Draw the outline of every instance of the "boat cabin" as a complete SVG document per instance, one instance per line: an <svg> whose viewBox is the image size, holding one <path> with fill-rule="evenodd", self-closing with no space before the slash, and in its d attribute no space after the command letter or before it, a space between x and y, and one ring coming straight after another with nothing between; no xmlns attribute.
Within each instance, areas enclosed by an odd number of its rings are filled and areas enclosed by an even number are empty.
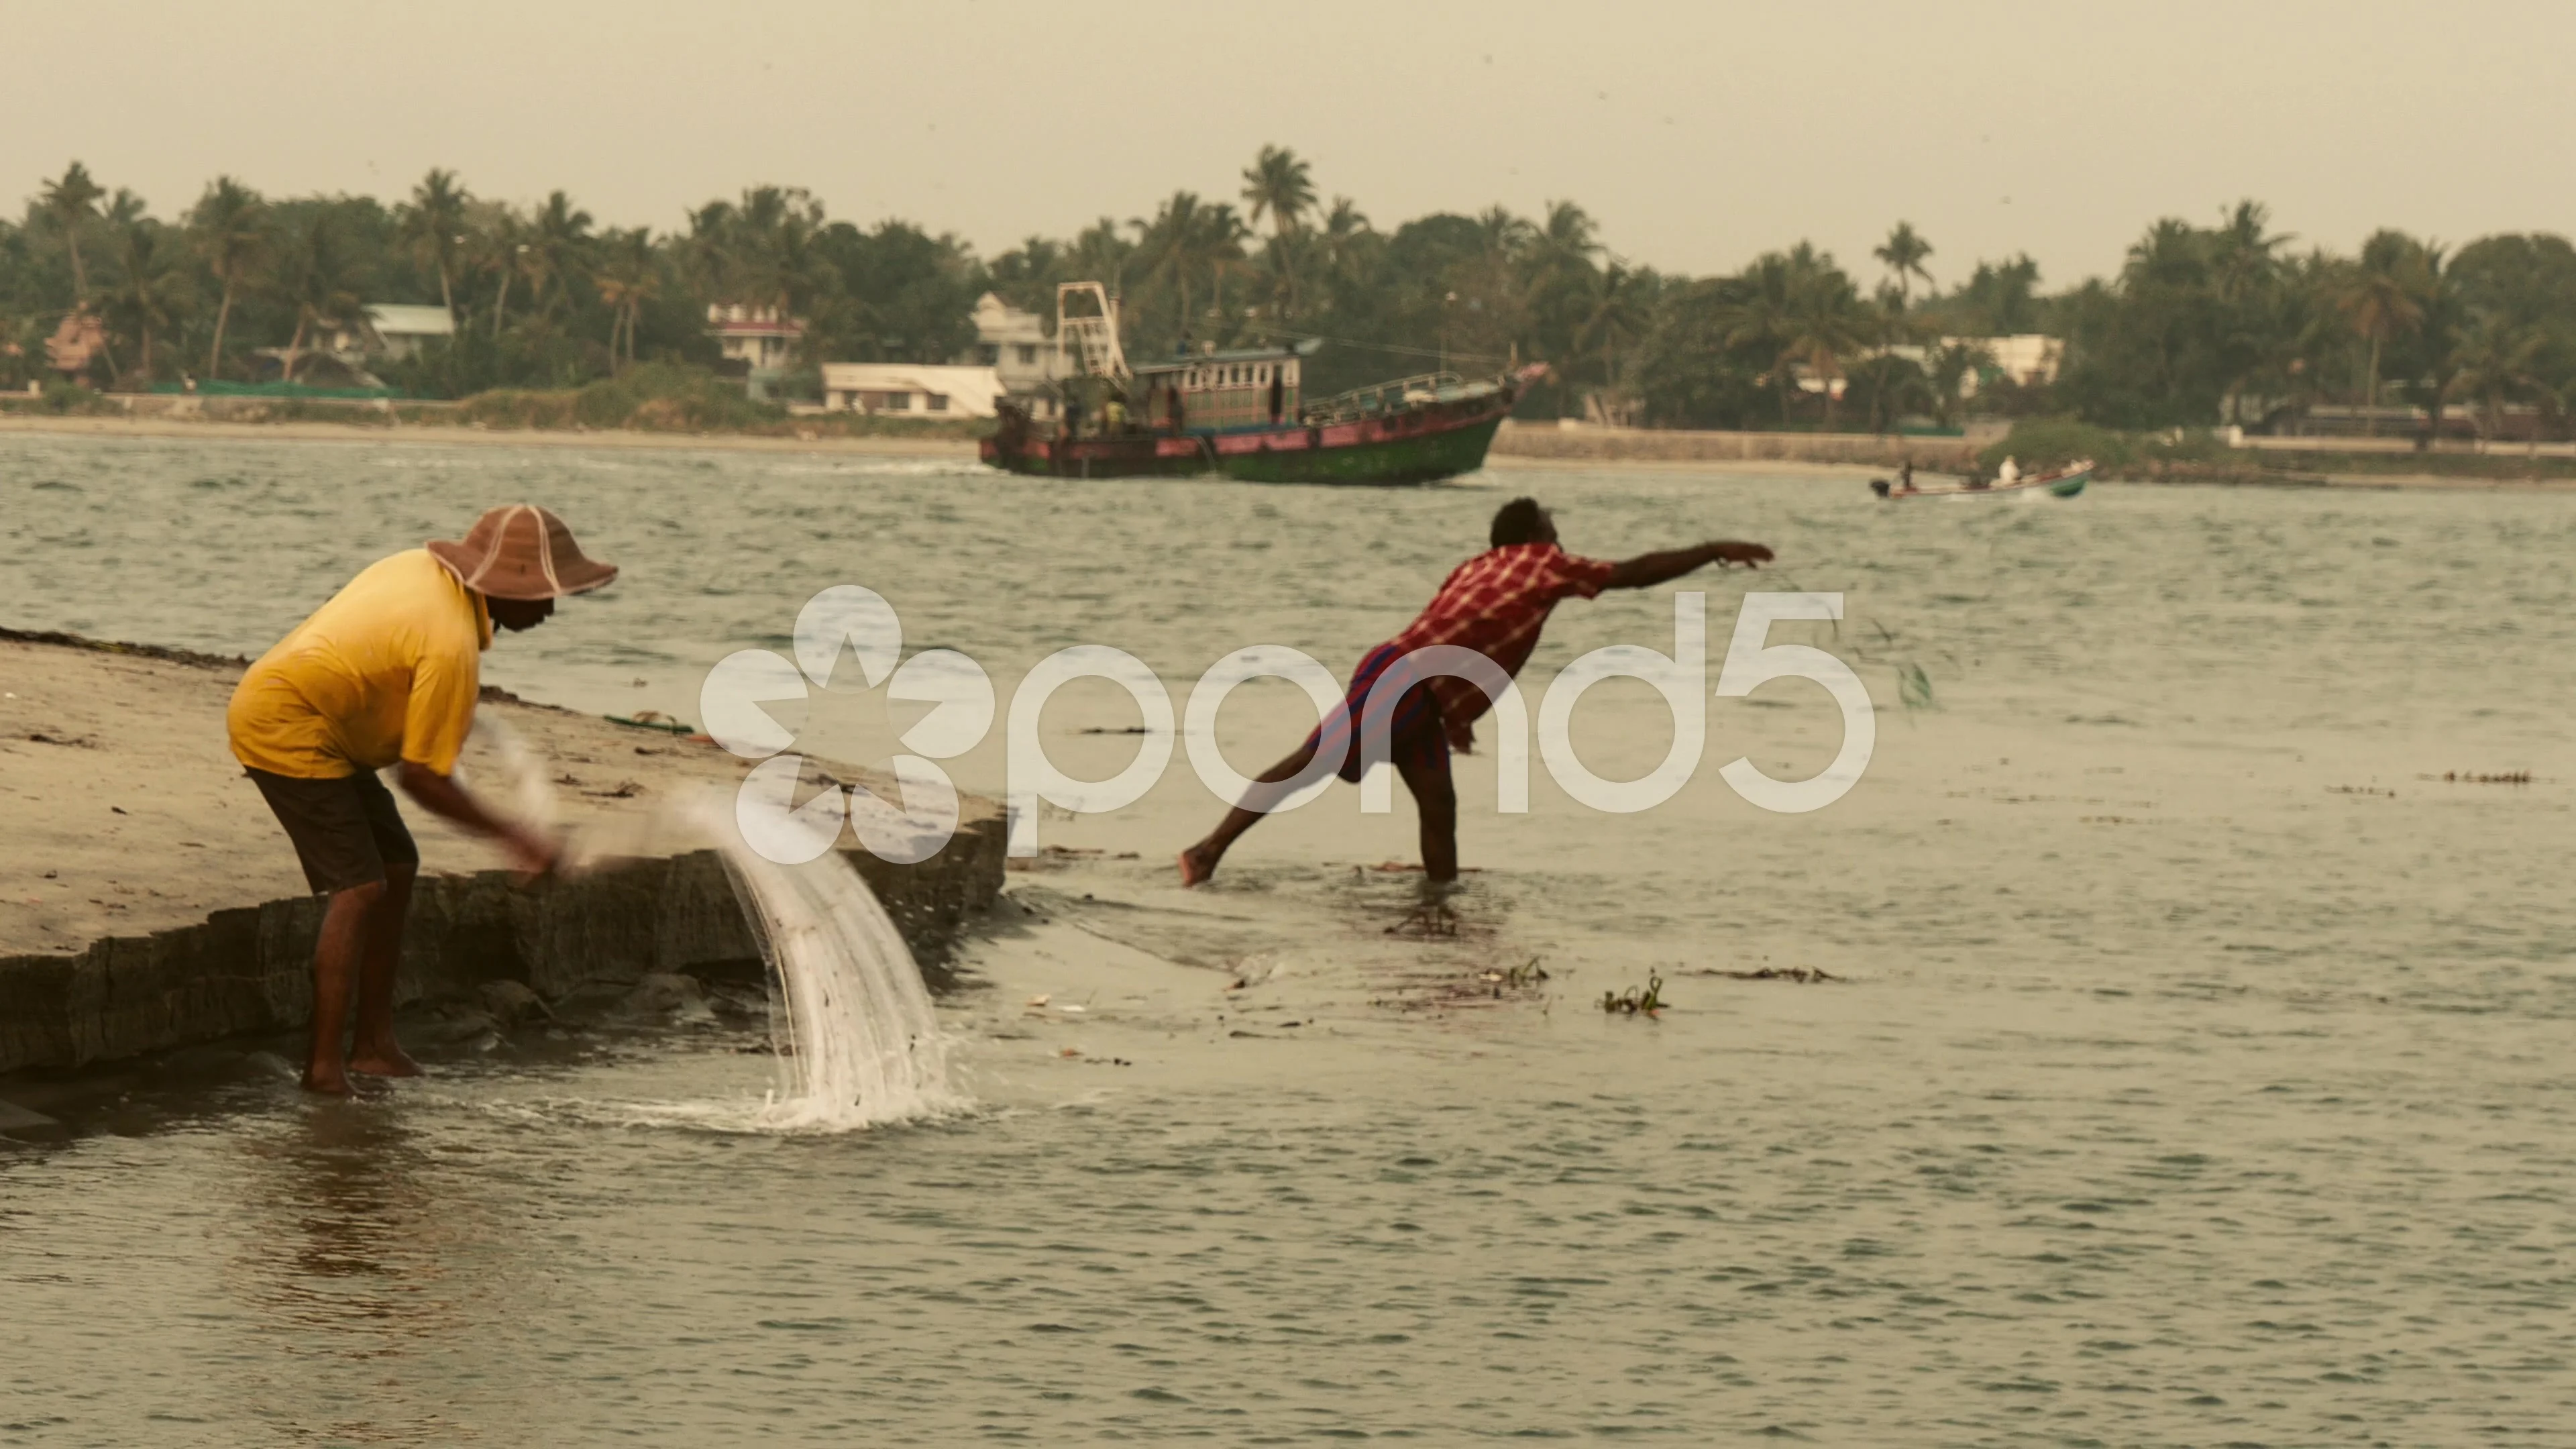
<svg viewBox="0 0 2576 1449"><path fill-rule="evenodd" d="M1289 347L1203 353L1135 367L1133 390L1138 409L1134 422L1177 432L1209 434L1295 425L1300 418L1300 352Z"/></svg>

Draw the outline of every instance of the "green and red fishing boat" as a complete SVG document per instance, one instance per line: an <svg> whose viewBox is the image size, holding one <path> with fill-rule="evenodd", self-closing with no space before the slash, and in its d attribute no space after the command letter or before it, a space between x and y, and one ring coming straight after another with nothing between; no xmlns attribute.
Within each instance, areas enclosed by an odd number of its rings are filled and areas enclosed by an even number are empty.
<svg viewBox="0 0 2576 1449"><path fill-rule="evenodd" d="M1130 369L1117 339L1116 304L1096 282L1060 287L1057 340L1067 395L1058 420L1043 424L1016 404L1000 403L1000 427L980 448L985 463L1019 473L1074 478L1215 475L1265 483L1401 484L1433 481L1479 469L1499 424L1530 385L1547 376L1543 363L1475 382L1444 372L1397 379L1310 403L1300 399L1301 363L1318 344L1202 352Z"/></svg>

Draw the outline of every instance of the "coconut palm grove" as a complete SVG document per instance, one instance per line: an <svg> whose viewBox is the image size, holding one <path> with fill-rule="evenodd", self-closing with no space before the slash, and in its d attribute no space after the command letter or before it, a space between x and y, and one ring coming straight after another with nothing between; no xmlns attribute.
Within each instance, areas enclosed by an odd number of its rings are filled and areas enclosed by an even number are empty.
<svg viewBox="0 0 2576 1449"><path fill-rule="evenodd" d="M1267 146L1224 194L1177 190L1148 217L1102 217L1064 237L1033 236L993 257L911 222L835 220L808 190L763 184L691 209L673 231L603 227L563 189L528 207L480 194L457 173L432 169L406 195L270 197L227 175L182 207L161 209L73 161L0 226L0 385L11 393L299 380L320 334L369 304L446 307L456 333L378 371L399 394L425 399L583 386L641 364L713 370L709 304L771 306L806 323L790 397L823 361L948 362L972 348L971 308L984 292L1048 315L1058 281L1101 279L1120 294L1130 353L1326 338L1308 371L1310 395L1438 367L1474 374L1545 359L1556 378L1527 395L1518 414L1660 427L1873 430L1955 424L1971 391L1978 413L2145 430L2280 426L2322 406L2377 420L2402 406L2424 431L2564 438L2576 392L2576 251L2558 235L2494 235L2454 244L2382 230L2349 250L2279 231L2258 202L2148 223L2115 274L2053 285L2027 257L1956 259L1901 221L1867 257L1841 258L1800 241L1760 254L1732 275L1689 277L1615 254L1579 203L1381 222L1350 197L1326 197L1294 152ZM2028 333L2063 339L2062 364L2046 383L1996 375L1988 340ZM96 329L98 358L77 378L49 370L46 344L70 319Z"/></svg>

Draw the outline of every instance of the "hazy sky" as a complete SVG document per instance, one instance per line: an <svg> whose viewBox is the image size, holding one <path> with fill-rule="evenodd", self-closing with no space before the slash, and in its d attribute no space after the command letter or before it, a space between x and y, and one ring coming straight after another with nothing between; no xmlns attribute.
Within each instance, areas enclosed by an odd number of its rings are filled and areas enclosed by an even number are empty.
<svg viewBox="0 0 2576 1449"><path fill-rule="evenodd" d="M1619 255L1669 270L1709 273L1807 236L1869 273L1868 251L1896 218L1911 219L1938 247L1931 267L1945 285L1978 259L2028 250L2052 287L2117 267L2123 248L2159 214L2208 222L2239 196L2267 201L2279 228L2347 250L2378 224L2458 241L2496 230L2576 231L2566 160L2576 128L2576 2L2553 0L1960 3L1525 3L1521 0L1079 5L1008 0L766 0L746 5L507 0L344 6L259 0L107 6L0 0L0 52L10 56L11 119L0 130L0 200L26 195L73 157L172 215L221 171L276 194L350 190L396 199L432 164L456 168L476 193L528 201L560 185L604 223L679 227L683 208L764 180L810 187L838 218L904 217L999 252L1026 235L1146 214L1177 186L1232 200L1245 162L1267 141L1310 158L1319 191L1351 195L1381 227L1429 211L1579 200Z"/></svg>

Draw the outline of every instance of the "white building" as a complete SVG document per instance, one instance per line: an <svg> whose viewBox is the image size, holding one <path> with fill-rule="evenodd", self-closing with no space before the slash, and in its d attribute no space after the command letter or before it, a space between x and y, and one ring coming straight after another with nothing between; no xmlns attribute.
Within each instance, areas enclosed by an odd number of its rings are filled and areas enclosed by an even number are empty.
<svg viewBox="0 0 2576 1449"><path fill-rule="evenodd" d="M928 365L893 363L828 363L822 369L824 408L829 411L856 411L872 415L924 418L987 418L996 416L996 401L1007 392L997 368L983 365Z"/></svg>
<svg viewBox="0 0 2576 1449"><path fill-rule="evenodd" d="M719 302L708 306L709 333L718 341L722 359L742 371L750 397L765 398L790 365L804 334L803 322L783 315L776 307Z"/></svg>
<svg viewBox="0 0 2576 1449"><path fill-rule="evenodd" d="M372 345L359 343L368 353L399 361L416 355L429 341L452 338L456 331L455 318L444 305L376 304L364 309L364 332L373 339Z"/></svg>
<svg viewBox="0 0 2576 1449"><path fill-rule="evenodd" d="M417 354L430 340L452 338L457 330L454 317L443 305L375 304L366 306L357 319L325 324L305 352L327 354L346 367L359 368L369 359L401 361Z"/></svg>
<svg viewBox="0 0 2576 1449"><path fill-rule="evenodd" d="M1057 410L1057 348L1040 315L1016 308L989 291L979 299L972 316L977 335L976 360L996 370L1004 393L1038 419L1054 418Z"/></svg>
<svg viewBox="0 0 2576 1449"><path fill-rule="evenodd" d="M2061 339L2040 334L2017 334L2006 336L1971 340L1983 346L1993 359L1995 370L2004 378L2024 386L2050 385L2058 378L2065 345ZM1963 339L1944 339L1949 342Z"/></svg>
<svg viewBox="0 0 2576 1449"><path fill-rule="evenodd" d="M2019 334L1996 337L1942 337L1932 348L1910 345L1888 347L1887 354L1912 361L1928 370L1933 364L1933 352L1961 346L1982 349L1990 359L1990 365L1971 370L1962 380L1961 396L1973 399L1983 386L2007 380L2025 387L2053 384L2058 378L2064 355L2064 340L2043 334ZM1807 374L1802 365L1795 368L1799 387L1810 393L1823 391L1823 384ZM1834 395L1841 396L1843 384L1837 379Z"/></svg>

